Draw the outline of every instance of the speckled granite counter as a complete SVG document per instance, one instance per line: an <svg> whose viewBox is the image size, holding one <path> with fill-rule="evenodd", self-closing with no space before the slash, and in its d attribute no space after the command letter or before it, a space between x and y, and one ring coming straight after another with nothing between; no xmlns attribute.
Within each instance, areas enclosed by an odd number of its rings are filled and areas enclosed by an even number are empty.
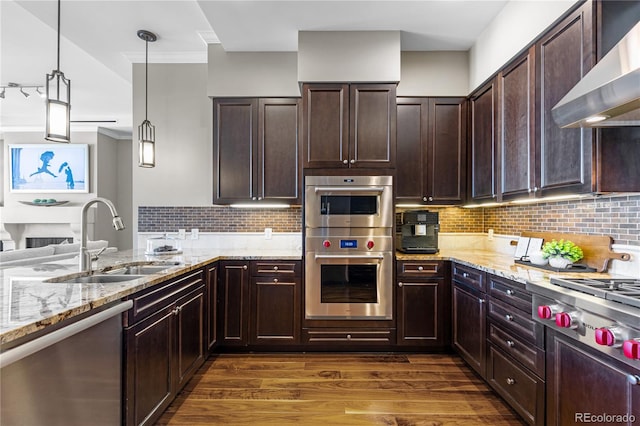
<svg viewBox="0 0 640 426"><path fill-rule="evenodd" d="M120 300L124 297L186 272L196 269L216 260L302 259L302 253L297 250L263 250L257 253L248 250L210 249L192 249L178 255L168 256L146 256L143 251L124 251L102 256L98 262L96 270L119 264L157 261L180 262L179 266L172 267L165 273L145 276L129 281L105 284L73 284L45 282L50 279L75 273L78 267L78 258L58 262L18 267L0 270L2 290L0 297L0 344L4 345L63 321ZM396 254L397 260L450 260L519 282L548 286L550 277L557 274L565 277L612 276L604 273L557 273L514 263L513 257L493 252L474 250L443 250L436 255Z"/></svg>
<svg viewBox="0 0 640 426"><path fill-rule="evenodd" d="M235 260L284 259L300 260L302 256L300 251L292 250L263 250L255 253L250 250L192 249L179 254L166 256L146 256L143 250L136 251L130 250L101 256L94 268L97 271L115 265L142 262L165 262L169 264L179 262L178 266L168 265L169 269L164 273L149 275L129 281L105 284L76 284L48 282L46 281L78 272L78 258L55 262L0 269L0 344L5 345L68 319L105 306L118 301L122 298L181 274L193 270L220 259Z"/></svg>

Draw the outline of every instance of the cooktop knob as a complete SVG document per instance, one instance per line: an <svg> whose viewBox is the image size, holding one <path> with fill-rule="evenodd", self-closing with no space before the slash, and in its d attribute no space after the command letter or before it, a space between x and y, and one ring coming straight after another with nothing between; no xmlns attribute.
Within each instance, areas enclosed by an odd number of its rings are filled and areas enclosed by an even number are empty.
<svg viewBox="0 0 640 426"><path fill-rule="evenodd" d="M604 327L595 329L595 340L597 344L605 346L620 346L620 339L616 335L619 330L615 328L609 328Z"/></svg>
<svg viewBox="0 0 640 426"><path fill-rule="evenodd" d="M577 328L578 324L577 322L575 313L566 313L564 312L556 314L555 321L556 325L563 328L570 328L572 329Z"/></svg>
<svg viewBox="0 0 640 426"><path fill-rule="evenodd" d="M538 316L539 318L544 319L552 319L552 318L558 311L558 307L554 305L541 305L537 307Z"/></svg>
<svg viewBox="0 0 640 426"><path fill-rule="evenodd" d="M371 241L368 241L366 245L369 250L371 250L374 246L375 245L373 241L369 240Z"/></svg>
<svg viewBox="0 0 640 426"><path fill-rule="evenodd" d="M636 339L631 339L633 340L628 340L623 343L623 352L626 357L632 359L640 359L640 340Z"/></svg>
<svg viewBox="0 0 640 426"><path fill-rule="evenodd" d="M328 240L324 240L323 243L322 243L325 248L329 248L331 246L331 242Z"/></svg>

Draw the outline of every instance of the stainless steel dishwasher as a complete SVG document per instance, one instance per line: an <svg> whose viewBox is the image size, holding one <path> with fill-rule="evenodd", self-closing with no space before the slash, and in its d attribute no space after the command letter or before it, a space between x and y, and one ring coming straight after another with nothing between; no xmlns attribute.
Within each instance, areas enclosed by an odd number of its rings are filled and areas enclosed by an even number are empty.
<svg viewBox="0 0 640 426"><path fill-rule="evenodd" d="M120 303L4 352L0 356L0 422L1 426L20 425L36 426L41 425L120 425L122 421L122 324L121 313L131 308L132 301Z"/></svg>

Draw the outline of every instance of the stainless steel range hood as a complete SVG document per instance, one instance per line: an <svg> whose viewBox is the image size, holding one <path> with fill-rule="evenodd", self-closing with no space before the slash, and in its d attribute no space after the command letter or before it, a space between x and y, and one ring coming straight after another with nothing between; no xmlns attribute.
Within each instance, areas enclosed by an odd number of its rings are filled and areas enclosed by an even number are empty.
<svg viewBox="0 0 640 426"><path fill-rule="evenodd" d="M620 42L611 49L594 68L583 77L552 110L552 114L555 121L560 127L599 127L640 126L640 21L628 32Z"/></svg>

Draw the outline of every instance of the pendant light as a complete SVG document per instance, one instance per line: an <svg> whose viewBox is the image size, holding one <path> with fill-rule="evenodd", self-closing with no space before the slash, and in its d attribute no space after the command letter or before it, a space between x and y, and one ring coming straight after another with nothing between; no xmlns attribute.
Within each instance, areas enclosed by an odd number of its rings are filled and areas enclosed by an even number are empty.
<svg viewBox="0 0 640 426"><path fill-rule="evenodd" d="M139 127L138 125L139 155L139 167L155 167L155 127L150 122L147 117L148 109L148 43L156 41L158 37L153 33L146 30L139 30L136 35L141 39L145 41L145 119Z"/></svg>
<svg viewBox="0 0 640 426"><path fill-rule="evenodd" d="M70 80L66 79L63 72L60 69L60 18L61 0L58 0L58 19L57 48L57 67L51 74L47 74L46 87L46 130L45 139L53 142L70 143Z"/></svg>

